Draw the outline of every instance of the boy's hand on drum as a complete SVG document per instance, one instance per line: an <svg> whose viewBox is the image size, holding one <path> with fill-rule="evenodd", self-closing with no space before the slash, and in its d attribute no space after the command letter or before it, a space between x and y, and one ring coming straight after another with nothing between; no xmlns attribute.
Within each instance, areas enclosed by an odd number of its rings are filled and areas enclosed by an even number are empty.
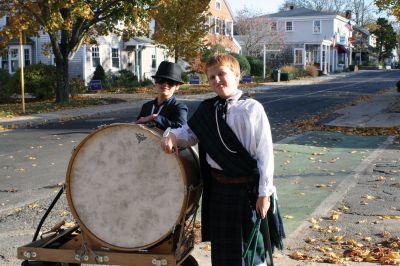
<svg viewBox="0 0 400 266"><path fill-rule="evenodd" d="M157 116L157 114L151 114L151 115L144 117L140 117L136 122L136 124L140 124L147 123L154 121Z"/></svg>
<svg viewBox="0 0 400 266"><path fill-rule="evenodd" d="M268 209L269 209L270 205L270 197L268 196L259 196L256 203L256 210L257 212L261 217L263 219L266 217Z"/></svg>
<svg viewBox="0 0 400 266"><path fill-rule="evenodd" d="M170 154L175 152L177 156L178 155L179 155L177 144L176 136L172 133L169 133L168 136L162 138L161 141L161 147L166 153Z"/></svg>

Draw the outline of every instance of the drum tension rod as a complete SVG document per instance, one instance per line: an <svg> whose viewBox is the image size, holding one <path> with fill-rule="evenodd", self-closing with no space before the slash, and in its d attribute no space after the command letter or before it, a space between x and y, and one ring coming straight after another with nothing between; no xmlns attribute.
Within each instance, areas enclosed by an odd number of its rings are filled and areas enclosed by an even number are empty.
<svg viewBox="0 0 400 266"><path fill-rule="evenodd" d="M165 259L158 259L154 258L153 260L152 258L152 264L158 266L163 266L168 264L167 260Z"/></svg>

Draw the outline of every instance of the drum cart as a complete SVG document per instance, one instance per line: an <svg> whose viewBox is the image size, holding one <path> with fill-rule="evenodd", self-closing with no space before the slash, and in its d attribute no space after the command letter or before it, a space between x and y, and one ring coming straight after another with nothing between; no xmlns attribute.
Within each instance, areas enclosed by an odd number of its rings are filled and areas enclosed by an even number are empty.
<svg viewBox="0 0 400 266"><path fill-rule="evenodd" d="M36 231L32 242L17 248L17 257L23 261L21 266L41 266L48 265L71 266L83 264L118 265L145 266L174 266L178 265L187 266L198 266L197 262L190 254L194 246L194 229L198 204L187 216L182 218L181 223L175 227L170 236L154 246L144 250L131 251L115 250L105 247L95 240L87 237L78 225L63 230L64 221L57 224L49 231L42 234L37 241L38 234L44 221L55 204L66 188L64 186L59 192L40 222ZM201 184L196 187L189 188L189 193L201 193L202 186Z"/></svg>
<svg viewBox="0 0 400 266"><path fill-rule="evenodd" d="M190 254L194 246L194 232L196 216L202 191L202 184L197 153L191 148L180 151L179 156L168 155L159 152L160 132L143 126L132 124L112 124L98 129L87 136L74 150L68 167L65 185L56 196L39 223L32 242L17 249L19 259L25 260L21 265L69 265L92 264L141 266L170 266L183 265L187 266L198 265ZM38 240L39 233L46 218L55 204L65 191L71 212L76 222L76 226L69 228L63 228L64 222L55 225L49 232L43 233ZM152 151L150 159L148 154Z"/></svg>

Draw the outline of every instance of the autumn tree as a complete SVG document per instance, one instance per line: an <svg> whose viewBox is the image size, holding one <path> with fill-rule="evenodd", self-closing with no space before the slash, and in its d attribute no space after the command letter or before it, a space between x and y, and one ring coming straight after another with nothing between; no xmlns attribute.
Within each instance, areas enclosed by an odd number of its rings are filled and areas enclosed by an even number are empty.
<svg viewBox="0 0 400 266"><path fill-rule="evenodd" d="M376 46L375 48L378 56L378 60L381 62L388 58L392 55L393 50L396 46L397 45L396 34L392 26L387 19L383 18L378 18L376 25L377 23L376 29L371 32L372 33L376 36L377 40L376 41Z"/></svg>
<svg viewBox="0 0 400 266"><path fill-rule="evenodd" d="M241 44L246 55L259 56L263 51L265 45L267 49L277 49L285 44L284 43L283 34L279 30L278 26L274 20L266 15L261 15L260 12L246 8L238 11L236 18L235 30L241 41Z"/></svg>
<svg viewBox="0 0 400 266"><path fill-rule="evenodd" d="M159 2L158 8L154 11L154 17L156 25L153 40L167 50L168 55L174 58L176 63L179 58L189 61L195 58L204 47L205 46L204 39L209 29L208 22L208 11L209 0L194 0L190 1L184 0L163 0Z"/></svg>
<svg viewBox="0 0 400 266"><path fill-rule="evenodd" d="M52 1L44 0L16 0L12 1L2 1L1 11L0 16L9 16L9 23L1 29L0 34L3 45L7 45L8 42L19 35L21 31L32 34L36 34L42 31L48 34L50 40L51 48L55 58L57 73L57 83L56 102L61 103L68 102L70 92L68 78L69 73L68 64L70 59L80 46L83 41L95 41L95 37L101 35L113 34L122 35L126 38L137 35L146 35L148 32L150 16L148 10L158 1L154 0L133 0L129 1L121 0L105 0L101 1L89 0L56 0ZM123 27L117 22L123 22Z"/></svg>
<svg viewBox="0 0 400 266"><path fill-rule="evenodd" d="M382 10L387 10L389 13L397 18L397 21L400 21L400 1L398 0L375 0L375 4Z"/></svg>

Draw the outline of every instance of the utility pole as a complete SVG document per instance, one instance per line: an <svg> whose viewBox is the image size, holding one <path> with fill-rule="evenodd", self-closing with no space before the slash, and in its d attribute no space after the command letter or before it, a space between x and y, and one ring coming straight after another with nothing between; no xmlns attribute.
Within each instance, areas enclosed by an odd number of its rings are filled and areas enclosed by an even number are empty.
<svg viewBox="0 0 400 266"><path fill-rule="evenodd" d="M23 33L21 30L19 36L20 63L20 76L21 92L22 108L22 112L25 113L25 106L24 87L24 59L23 40Z"/></svg>

